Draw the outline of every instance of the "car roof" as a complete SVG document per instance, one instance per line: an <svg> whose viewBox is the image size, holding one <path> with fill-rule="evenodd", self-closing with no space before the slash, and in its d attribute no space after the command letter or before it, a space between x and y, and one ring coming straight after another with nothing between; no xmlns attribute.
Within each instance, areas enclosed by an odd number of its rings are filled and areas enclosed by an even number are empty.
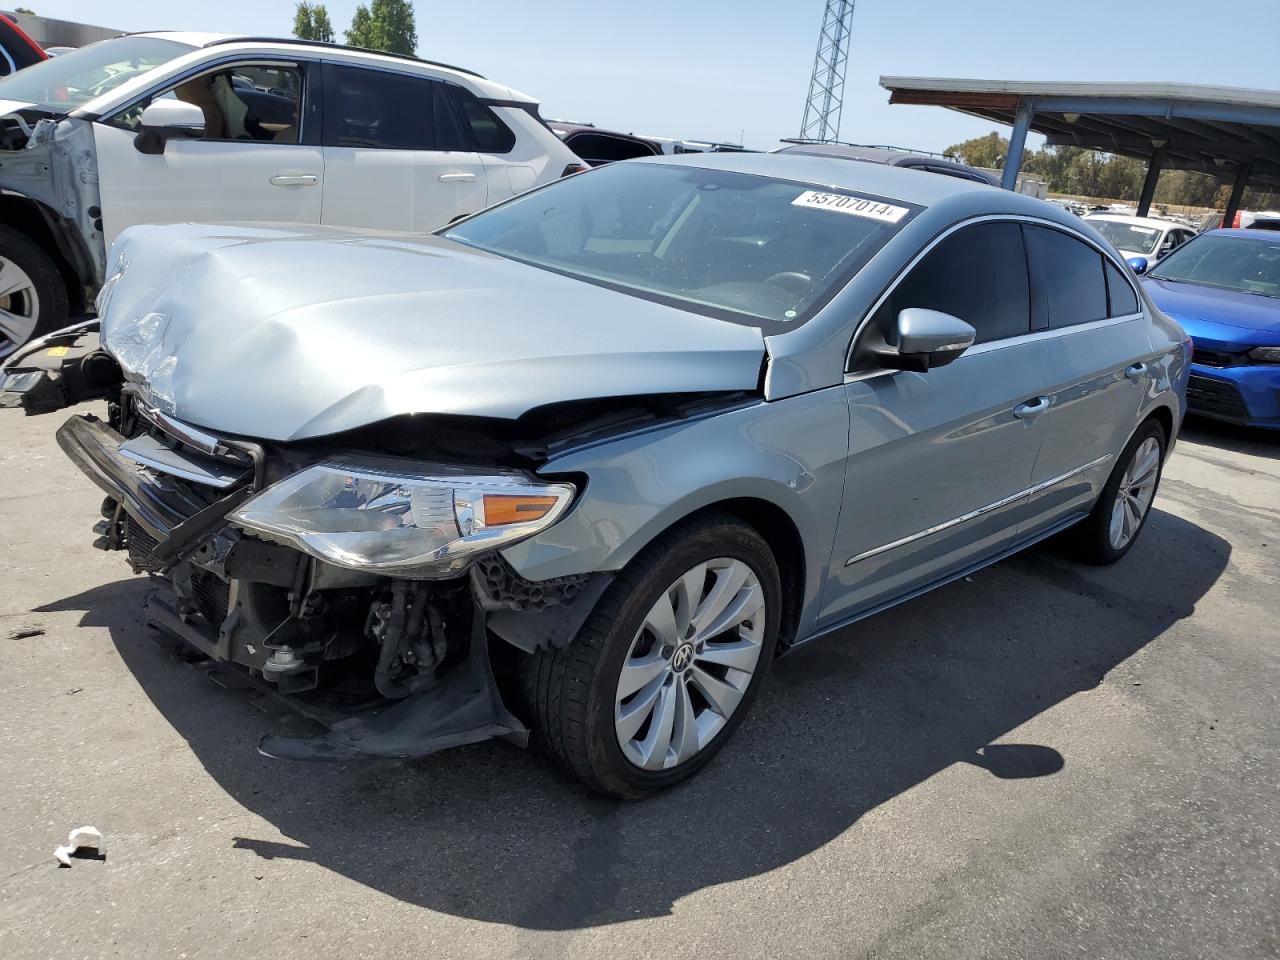
<svg viewBox="0 0 1280 960"><path fill-rule="evenodd" d="M465 75L471 78L484 79L480 74L463 67L429 60L412 55L394 53L344 44L284 37L188 31L157 31L140 33L133 35L154 37L187 44L199 48L239 44L274 44L351 54L364 54L438 68Z"/></svg>
<svg viewBox="0 0 1280 960"><path fill-rule="evenodd" d="M1224 235L1244 239L1274 243L1280 243L1280 232L1268 230L1263 230L1248 228L1221 228L1203 232L1200 236L1212 235L1217 236Z"/></svg>
<svg viewBox="0 0 1280 960"><path fill-rule="evenodd" d="M948 157L929 154L896 147L833 143L788 142L786 146L776 149L775 153L822 156L894 165L930 166L950 169L984 179L993 185L996 181L987 172Z"/></svg>
<svg viewBox="0 0 1280 960"><path fill-rule="evenodd" d="M1123 214L1111 214L1098 212L1086 215L1084 219L1108 221L1129 223L1133 225L1157 229L1168 229L1173 228L1192 229L1186 225L1175 221L1150 217L1141 217Z"/></svg>
<svg viewBox="0 0 1280 960"><path fill-rule="evenodd" d="M979 193L989 197L998 206L1008 206L999 201L1019 195L986 184L893 165L849 162L843 158L784 153L726 153L688 154L648 158L636 162L688 165L758 175L871 194L931 206L949 198ZM1051 210L1059 209L1045 204Z"/></svg>

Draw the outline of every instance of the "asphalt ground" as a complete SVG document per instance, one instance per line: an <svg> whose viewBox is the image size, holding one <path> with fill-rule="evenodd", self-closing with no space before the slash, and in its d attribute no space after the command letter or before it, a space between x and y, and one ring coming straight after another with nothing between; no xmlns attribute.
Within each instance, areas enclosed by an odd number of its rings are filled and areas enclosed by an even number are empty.
<svg viewBox="0 0 1280 960"><path fill-rule="evenodd" d="M1048 544L860 624L777 662L750 719L713 765L694 781L646 803L618 804L590 795L536 754L493 742L412 761L300 766L265 758L253 749L261 735L302 722L270 717L158 646L141 618L147 579L131 576L120 557L89 548L101 496L58 451L51 435L61 418L0 414L0 958L568 957L1249 958L1280 956L1280 438L1192 422L1167 468L1152 520L1128 558L1110 569L1078 566ZM103 830L106 859L59 868L51 853L81 823Z"/></svg>

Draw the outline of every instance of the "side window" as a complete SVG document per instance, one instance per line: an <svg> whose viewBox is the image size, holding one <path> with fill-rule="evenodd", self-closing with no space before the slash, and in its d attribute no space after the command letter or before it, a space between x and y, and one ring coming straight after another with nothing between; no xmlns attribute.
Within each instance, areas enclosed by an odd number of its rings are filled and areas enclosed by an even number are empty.
<svg viewBox="0 0 1280 960"><path fill-rule="evenodd" d="M508 153L515 145L515 135L494 112L469 91L459 86L450 84L449 89L457 105L470 136L473 149L479 152L490 153Z"/></svg>
<svg viewBox="0 0 1280 960"><path fill-rule="evenodd" d="M886 301L887 313L882 322L890 323L900 310L910 307L921 307L952 314L973 326L977 332L976 342L981 343L1028 333L1030 328L1029 286L1025 253L1019 224L990 221L964 228L943 239L898 285Z"/></svg>
<svg viewBox="0 0 1280 960"><path fill-rule="evenodd" d="M1103 268L1104 258L1100 252L1082 241L1054 229L1028 225L1025 230L1028 253L1033 275L1036 279L1037 316L1050 330L1103 319L1108 316L1107 292Z"/></svg>
<svg viewBox="0 0 1280 960"><path fill-rule="evenodd" d="M1106 278L1109 300L1109 316L1114 317L1127 316L1139 312L1139 305L1137 297L1131 285L1110 261L1106 261Z"/></svg>
<svg viewBox="0 0 1280 960"><path fill-rule="evenodd" d="M428 78L348 66L326 65L324 106L325 112L324 145L332 147L359 147L410 150L438 150L436 91L438 84Z"/></svg>
<svg viewBox="0 0 1280 960"><path fill-rule="evenodd" d="M199 106L205 118L204 140L232 140L297 144L300 135L299 114L303 93L302 71L294 65L245 64L225 68L184 80L175 86L131 106L112 118L111 125L134 131L139 130L142 112L153 100L175 98Z"/></svg>

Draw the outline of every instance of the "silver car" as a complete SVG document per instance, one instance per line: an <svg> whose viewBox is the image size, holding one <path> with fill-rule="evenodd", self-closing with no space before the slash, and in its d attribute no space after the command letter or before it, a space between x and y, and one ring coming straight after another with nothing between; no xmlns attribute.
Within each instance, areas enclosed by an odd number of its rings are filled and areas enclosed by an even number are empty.
<svg viewBox="0 0 1280 960"><path fill-rule="evenodd" d="M259 749L276 758L406 757L496 736L523 743L532 731L553 758L598 791L633 798L666 788L705 766L743 720L775 656L1065 531L1086 562L1116 562L1141 532L1183 414L1190 340L1153 307L1113 248L1071 214L1029 197L930 173L801 155L707 154L617 163L518 197L427 237L288 226L134 227L114 246L100 303L102 365L119 365L107 421L75 415L58 432L61 447L106 492L96 546L125 552L134 571L159 574L173 587L148 605L154 625L301 703L330 728L312 737L265 737Z"/></svg>

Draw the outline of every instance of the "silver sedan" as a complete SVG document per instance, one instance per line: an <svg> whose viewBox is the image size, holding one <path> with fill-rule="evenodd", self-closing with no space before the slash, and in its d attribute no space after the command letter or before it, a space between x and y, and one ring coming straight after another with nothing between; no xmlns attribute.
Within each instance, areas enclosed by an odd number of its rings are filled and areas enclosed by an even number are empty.
<svg viewBox="0 0 1280 960"><path fill-rule="evenodd" d="M99 360L119 365L109 423L74 416L59 432L63 449L108 493L97 544L172 582L174 599L151 606L157 624L283 693L321 697L337 676L369 685L371 702L316 738L267 737L262 752L294 760L413 755L498 735L521 743L532 730L553 758L596 790L633 798L668 787L706 765L743 720L775 656L1061 533L1087 562L1117 562L1140 535L1183 415L1190 340L1148 301L1115 249L1076 217L1030 197L927 173L806 156L723 154L617 163L529 193L426 237L267 226L134 228L119 239L102 297ZM73 356L96 351L82 327ZM21 390L40 378L11 369Z"/></svg>

